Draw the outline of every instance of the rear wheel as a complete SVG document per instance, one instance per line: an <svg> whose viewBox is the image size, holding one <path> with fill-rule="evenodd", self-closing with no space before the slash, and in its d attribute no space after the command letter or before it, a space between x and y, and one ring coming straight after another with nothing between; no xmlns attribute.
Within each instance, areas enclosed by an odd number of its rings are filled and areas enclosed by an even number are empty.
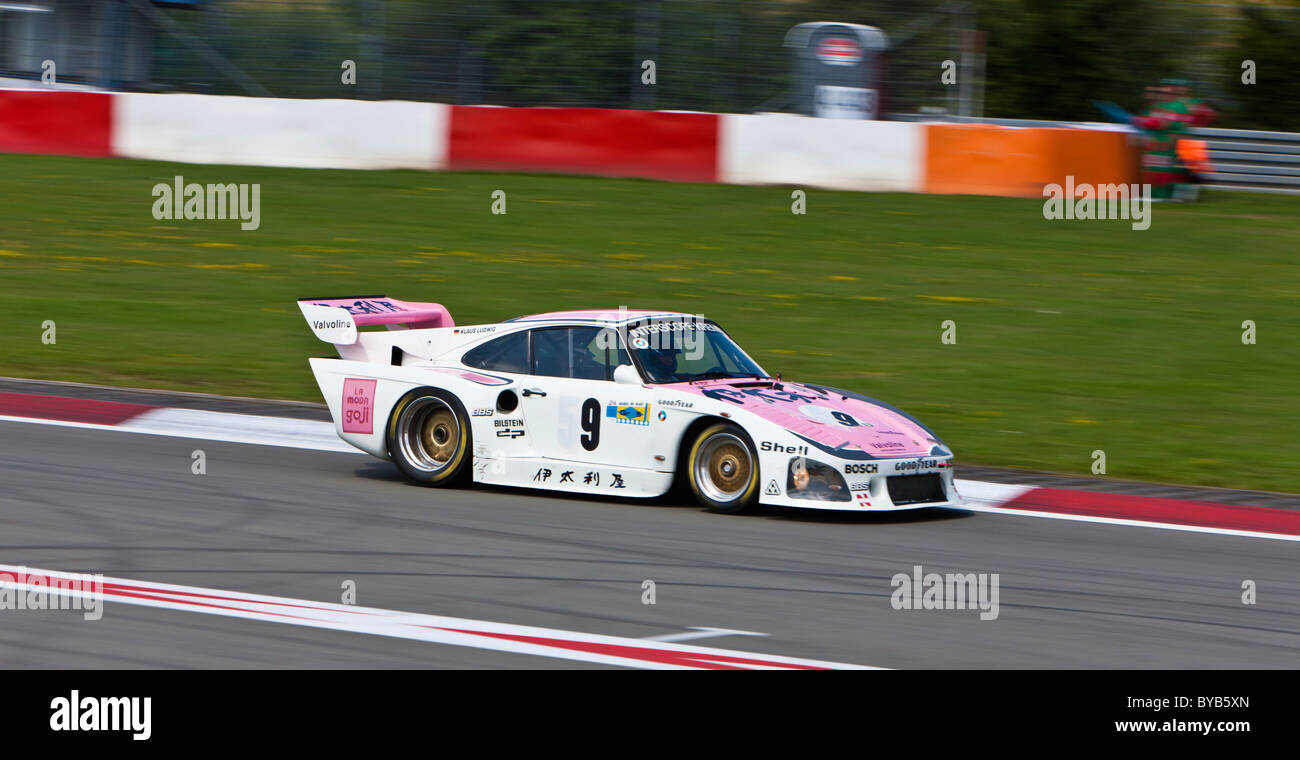
<svg viewBox="0 0 1300 760"><path fill-rule="evenodd" d="M698 434L687 459L687 474L692 491L699 502L715 512L728 513L743 512L755 503L758 491L759 475L756 453L748 437L737 425L730 423L719 423L706 428Z"/></svg>
<svg viewBox="0 0 1300 760"><path fill-rule="evenodd" d="M453 395L440 389L424 388L412 392L400 401L391 414L387 431L387 445L393 461L406 476L417 482L428 485L446 485L463 480L470 468L472 443L469 422L462 405Z"/></svg>

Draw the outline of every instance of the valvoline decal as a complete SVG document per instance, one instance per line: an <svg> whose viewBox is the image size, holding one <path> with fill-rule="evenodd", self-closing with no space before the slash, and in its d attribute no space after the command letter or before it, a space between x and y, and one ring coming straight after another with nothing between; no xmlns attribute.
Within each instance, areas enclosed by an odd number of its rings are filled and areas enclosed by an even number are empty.
<svg viewBox="0 0 1300 760"><path fill-rule="evenodd" d="M353 433L372 434L373 430L373 420L376 380L368 379L346 378L343 385L342 406L342 432Z"/></svg>

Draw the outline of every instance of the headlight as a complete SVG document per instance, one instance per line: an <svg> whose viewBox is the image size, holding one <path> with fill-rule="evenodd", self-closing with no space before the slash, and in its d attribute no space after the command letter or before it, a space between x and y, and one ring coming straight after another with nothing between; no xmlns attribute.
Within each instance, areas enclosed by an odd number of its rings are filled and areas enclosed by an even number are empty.
<svg viewBox="0 0 1300 760"><path fill-rule="evenodd" d="M826 464L803 457L794 457L789 461L786 491L789 497L830 501L850 501L852 497L843 476L837 470Z"/></svg>

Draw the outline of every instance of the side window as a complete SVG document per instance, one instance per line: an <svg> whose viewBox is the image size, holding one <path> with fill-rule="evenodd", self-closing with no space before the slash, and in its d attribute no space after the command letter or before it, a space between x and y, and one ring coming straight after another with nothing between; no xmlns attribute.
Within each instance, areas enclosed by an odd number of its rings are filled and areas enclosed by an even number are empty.
<svg viewBox="0 0 1300 760"><path fill-rule="evenodd" d="M623 346L616 330L594 327L570 327L537 329L533 331L532 373L536 375L595 380L611 380L614 368L620 364L631 364L631 360Z"/></svg>
<svg viewBox="0 0 1300 760"><path fill-rule="evenodd" d="M571 354L570 345L570 328L545 328L532 331L533 339L532 374L541 376L562 377L570 377Z"/></svg>
<svg viewBox="0 0 1300 760"><path fill-rule="evenodd" d="M575 367L586 366L590 368L588 373L580 376L592 379L613 380L613 370L621 364L632 364L632 361L617 330L609 328L596 328L578 328L584 334L579 341L586 349L582 353L589 362L575 361Z"/></svg>
<svg viewBox="0 0 1300 760"><path fill-rule="evenodd" d="M528 332L522 331L494 339L471 350L462 357L462 362L468 366L481 369L515 373L528 373Z"/></svg>

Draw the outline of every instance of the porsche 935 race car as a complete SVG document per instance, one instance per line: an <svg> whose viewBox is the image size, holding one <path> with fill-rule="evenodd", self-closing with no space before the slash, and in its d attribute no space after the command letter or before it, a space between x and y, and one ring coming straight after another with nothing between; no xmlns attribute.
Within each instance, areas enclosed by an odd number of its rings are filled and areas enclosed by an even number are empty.
<svg viewBox="0 0 1300 760"><path fill-rule="evenodd" d="M522 316L496 324L457 326L441 304L405 302L382 296L300 299L299 307L317 337L334 345L340 357L309 359L340 438L363 451L392 462L412 481L437 486L467 481L579 493L642 497L660 496L677 482L687 483L699 502L717 512L740 512L757 503L802 508L873 511L956 505L961 501L953 483L953 454L931 429L903 411L858 393L771 377L712 320L682 313L618 310L569 311ZM390 329L358 331L376 324Z"/></svg>

